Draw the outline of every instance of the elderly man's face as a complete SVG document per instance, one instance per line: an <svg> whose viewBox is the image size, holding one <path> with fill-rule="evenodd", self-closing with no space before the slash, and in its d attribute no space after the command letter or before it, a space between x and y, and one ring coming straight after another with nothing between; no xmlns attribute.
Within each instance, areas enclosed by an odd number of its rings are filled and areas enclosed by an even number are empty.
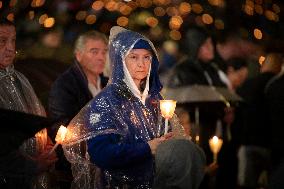
<svg viewBox="0 0 284 189"><path fill-rule="evenodd" d="M16 31L14 26L0 26L0 69L3 69L12 64L15 57L15 49L16 35Z"/></svg>
<svg viewBox="0 0 284 189"><path fill-rule="evenodd" d="M88 72L90 74L98 75L102 73L103 72L106 60L107 50L107 44L102 40L86 39L85 45L83 50L76 53L76 57L78 61L81 65L82 66L84 71Z"/></svg>

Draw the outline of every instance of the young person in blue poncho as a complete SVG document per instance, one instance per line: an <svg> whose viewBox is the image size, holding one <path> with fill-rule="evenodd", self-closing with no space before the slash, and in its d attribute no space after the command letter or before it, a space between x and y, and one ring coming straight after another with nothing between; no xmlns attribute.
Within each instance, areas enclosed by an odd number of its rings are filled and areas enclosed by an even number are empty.
<svg viewBox="0 0 284 189"><path fill-rule="evenodd" d="M78 187L111 188L152 188L154 176L154 155L158 146L164 141L172 137L172 133L163 136L164 130L164 120L161 115L159 107L159 100L162 99L160 92L162 88L158 75L158 66L159 64L155 48L151 42L143 36L135 32L119 27L113 27L110 34L109 53L112 69L112 74L109 83L93 100L89 102L71 122L68 128L72 136L67 136L66 143L64 146L66 158L73 164L74 182ZM92 169L97 171L90 173L86 173ZM80 154L75 155L75 153L79 148ZM94 184L91 177L96 177ZM88 159L91 163L84 160ZM98 185L98 177L100 181ZM91 166L96 165L96 168Z"/></svg>

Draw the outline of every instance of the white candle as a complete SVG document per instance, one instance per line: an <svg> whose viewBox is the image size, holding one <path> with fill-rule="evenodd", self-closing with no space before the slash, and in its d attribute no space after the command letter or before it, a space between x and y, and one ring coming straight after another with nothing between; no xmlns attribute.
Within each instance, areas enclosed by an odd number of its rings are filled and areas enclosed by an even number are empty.
<svg viewBox="0 0 284 189"><path fill-rule="evenodd" d="M223 140L218 138L217 136L212 137L214 138L209 139L209 144L211 151L212 151L214 156L213 157L214 162L217 163L217 155L221 148L223 143Z"/></svg>
<svg viewBox="0 0 284 189"><path fill-rule="evenodd" d="M160 107L162 116L165 118L165 129L164 134L167 134L168 132L168 120L173 116L175 109L176 105L176 101L172 100L160 100Z"/></svg>
<svg viewBox="0 0 284 189"><path fill-rule="evenodd" d="M62 144L66 136L67 130L68 129L64 126L62 124L58 130L57 134L55 138L56 143L53 147L49 153L49 155L51 155L55 149L56 149L59 144Z"/></svg>

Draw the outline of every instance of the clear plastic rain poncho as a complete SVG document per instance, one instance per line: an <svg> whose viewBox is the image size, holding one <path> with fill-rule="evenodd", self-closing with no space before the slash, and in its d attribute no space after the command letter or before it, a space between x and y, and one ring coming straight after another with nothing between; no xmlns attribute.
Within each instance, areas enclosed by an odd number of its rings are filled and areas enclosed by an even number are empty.
<svg viewBox="0 0 284 189"><path fill-rule="evenodd" d="M41 116L45 116L45 111L43 107L37 97L31 85L25 76L15 70L13 64L4 69L0 69L0 107L6 109L18 111L27 113ZM26 152L30 155L34 155L42 151L46 144L47 138L47 134L46 129L44 129L38 133L37 132L37 137L35 137L26 141L23 146L25 152Z"/></svg>
<svg viewBox="0 0 284 189"><path fill-rule="evenodd" d="M139 174L139 166L132 171L126 171L121 169L109 170L101 170L91 162L91 156L96 156L96 154L88 154L88 141L102 135L111 134L120 135L120 143L128 142L130 143L138 141L142 141L146 142L164 134L164 120L161 115L159 107L159 100L162 99L160 92L162 88L158 75L158 60L156 51L151 41L139 34L117 26L112 28L110 36L109 47L109 53L112 69L112 76L108 86L83 108L71 122L68 127L68 131L63 146L66 158L72 164L72 171L74 179L72 184L72 188L106 188L102 182L103 177L109 182L114 177L126 183L131 180L133 175ZM139 40L145 40L151 46L153 53L152 63L146 83L145 89L140 99L135 95L135 91L133 90L125 69L125 57ZM153 179L153 168L151 164L141 175ZM177 135L183 135L183 130L177 121L171 124L179 127ZM147 182L136 188L150 188L152 184ZM145 93L147 98L142 98Z"/></svg>
<svg viewBox="0 0 284 189"><path fill-rule="evenodd" d="M4 69L0 69L0 107L6 109L18 111L27 113L42 116L46 116L45 111L43 107L37 97L31 85L25 76L15 70L13 64ZM37 133L35 137L26 140L20 148L21 152L29 156L33 156L38 154L42 152L46 146L47 140L47 132L45 128Z"/></svg>

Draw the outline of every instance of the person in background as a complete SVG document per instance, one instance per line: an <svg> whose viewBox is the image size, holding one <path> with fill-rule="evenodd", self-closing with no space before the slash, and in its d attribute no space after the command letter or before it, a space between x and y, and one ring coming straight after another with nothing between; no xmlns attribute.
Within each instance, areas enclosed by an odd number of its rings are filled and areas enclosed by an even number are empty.
<svg viewBox="0 0 284 189"><path fill-rule="evenodd" d="M49 152L53 146L52 142L48 138L46 129L43 129L36 134L36 136L25 141L20 147L20 148L2 156L0 162L1 188L29 188L38 187L38 184L44 185L48 188L50 183L44 182L47 180L40 180L39 176L53 166L57 158L55 153L49 154ZM13 23L5 19L1 19L0 24L0 108L22 112L41 116L45 116L45 111L37 97L31 85L26 77L15 69L13 64L16 52L16 29ZM3 127L9 127L9 125L3 125Z"/></svg>
<svg viewBox="0 0 284 189"><path fill-rule="evenodd" d="M160 77L164 74L165 74L173 67L174 67L177 61L178 57L179 48L177 43L171 40L166 40L168 41L163 42L162 47L159 53L161 57L161 64L159 68L159 71ZM166 77L166 76L167 75L163 76Z"/></svg>
<svg viewBox="0 0 284 189"><path fill-rule="evenodd" d="M260 74L255 77L248 79L238 91L238 93L244 100L241 107L242 125L237 129L241 131L240 136L240 147L238 153L239 170L238 171L238 183L241 187L251 189L249 188L267 187L268 176L267 176L271 168L271 161L270 140L267 136L271 136L271 130L267 128L271 125L269 108L266 97L266 91L276 78L278 73L280 73L282 65L282 55L279 53L268 53L265 57L265 59L260 68ZM260 177L265 178L265 182L259 183Z"/></svg>
<svg viewBox="0 0 284 189"><path fill-rule="evenodd" d="M221 79L219 75L220 70L218 66L215 62L215 48L212 36L203 28L197 26L189 28L186 32L186 36L183 42L183 48L182 49L187 57L174 67L172 73L168 79L168 82L163 85L171 88L180 87L187 87L195 85L209 86L208 87L209 90L211 86L220 87L226 87L226 85ZM222 103L214 103L207 104L200 99L199 103L184 107L187 112L189 113L190 117L195 118L195 113L198 107L200 118L200 125L196 126L199 138L199 142L202 148L205 152L207 159L208 168L211 167L211 160L212 156L209 147L208 142L209 138L215 135L215 127L217 120L223 117L224 108ZM204 186L210 182L204 181L205 184L201 183L201 187L207 188L207 186ZM208 176L207 174L203 179L207 180ZM214 170L216 170L217 165L214 165Z"/></svg>
<svg viewBox="0 0 284 189"><path fill-rule="evenodd" d="M184 41L184 52L188 57L175 66L173 72L169 78L167 83L165 83L165 86L170 87L174 87L190 85L198 84L199 85L204 85L224 87L226 86L220 78L218 72L219 69L216 63L214 63L214 48L215 48L213 43L212 38L206 30L202 28L198 27L191 27L186 33L186 37Z"/></svg>
<svg viewBox="0 0 284 189"><path fill-rule="evenodd" d="M201 182L204 176L205 172L206 160L204 152L195 144L192 141L183 139L173 139L166 141L159 145L155 157L155 163L156 171L153 189L171 189L173 188L178 189L198 189Z"/></svg>
<svg viewBox="0 0 284 189"><path fill-rule="evenodd" d="M236 106L225 107L224 112L225 112L222 124L220 125L222 129L221 136L223 140L223 145L220 151L218 165L219 165L216 177L216 188L224 188L222 189L231 188L235 188L237 184L237 154L238 144L237 140L238 136L236 136L235 131L239 128L236 127L234 122L235 116L235 109L239 107ZM246 60L241 58L233 58L228 60L226 64L227 64L226 73L222 79L226 84L228 89L234 92L239 88L246 79L248 75L248 65Z"/></svg>
<svg viewBox="0 0 284 189"><path fill-rule="evenodd" d="M52 136L54 137L60 125L64 125L67 126L73 117L93 98L105 87L109 79L102 74L105 66L107 53L108 49L107 48L108 41L106 36L102 33L92 30L80 35L75 43L74 52L75 59L73 65L56 79L49 93L48 106L48 115L55 123L50 130ZM70 164L65 160L61 146L57 150L60 159L56 165L57 169L63 171L63 175L69 175L62 181L62 188L69 188L70 186L72 175L70 168Z"/></svg>
<svg viewBox="0 0 284 189"><path fill-rule="evenodd" d="M232 58L227 61L226 78L223 80L226 84L229 90L236 91L238 87L240 87L247 78L248 76L248 64L246 60L245 59L237 58Z"/></svg>
<svg viewBox="0 0 284 189"><path fill-rule="evenodd" d="M75 42L74 53L75 58L74 63L71 67L58 77L50 90L48 112L50 118L57 122L55 129L55 133L60 125L61 124L68 125L70 121L80 110L88 102L106 86L108 79L102 75L105 66L107 53L108 49L107 48L108 41L105 35L96 31L88 31L88 32L81 34Z"/></svg>

